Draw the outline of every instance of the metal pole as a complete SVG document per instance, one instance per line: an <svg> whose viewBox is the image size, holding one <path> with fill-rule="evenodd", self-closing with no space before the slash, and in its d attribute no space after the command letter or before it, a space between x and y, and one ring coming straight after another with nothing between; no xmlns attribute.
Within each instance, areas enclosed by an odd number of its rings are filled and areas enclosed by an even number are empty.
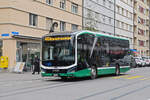
<svg viewBox="0 0 150 100"><path fill-rule="evenodd" d="M84 0L82 0L82 31L84 28Z"/></svg>
<svg viewBox="0 0 150 100"><path fill-rule="evenodd" d="M150 56L150 25L149 27L149 52L148 50L149 54L148 56ZM149 26L150 24L150 0L149 2Z"/></svg>
<svg viewBox="0 0 150 100"><path fill-rule="evenodd" d="M116 20L116 0L114 0L114 37L116 34L115 35L116 29L115 31L116 26L115 22Z"/></svg>

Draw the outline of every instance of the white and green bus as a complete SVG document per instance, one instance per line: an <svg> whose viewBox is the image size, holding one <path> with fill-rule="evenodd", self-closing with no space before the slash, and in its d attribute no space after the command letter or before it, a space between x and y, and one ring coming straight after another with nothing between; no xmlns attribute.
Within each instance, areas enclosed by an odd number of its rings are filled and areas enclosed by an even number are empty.
<svg viewBox="0 0 150 100"><path fill-rule="evenodd" d="M89 77L89 76L93 79L100 75L110 74L114 74L118 75L127 71L130 69L131 62L130 58L129 49L129 40L127 39L103 34L95 32L87 31L77 31L75 32L64 32L54 33L48 34L42 37L42 50L41 71L41 75L44 77L51 76L55 76L60 77L64 79L72 77Z"/></svg>

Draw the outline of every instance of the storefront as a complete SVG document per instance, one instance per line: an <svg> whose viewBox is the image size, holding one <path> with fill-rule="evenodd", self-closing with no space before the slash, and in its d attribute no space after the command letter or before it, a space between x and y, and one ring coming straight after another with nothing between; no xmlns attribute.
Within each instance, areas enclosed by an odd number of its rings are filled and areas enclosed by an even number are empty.
<svg viewBox="0 0 150 100"><path fill-rule="evenodd" d="M2 46L3 48L2 44L3 44L1 39L0 44L0 58L2 55Z"/></svg>
<svg viewBox="0 0 150 100"><path fill-rule="evenodd" d="M32 69L32 67L35 56L35 55L39 56L37 57L40 58L40 43L31 43L25 42L17 41L17 45L16 58L16 62L25 62L25 66L27 70Z"/></svg>
<svg viewBox="0 0 150 100"><path fill-rule="evenodd" d="M11 37L13 38L6 38L2 40L4 42L0 42L0 55L5 56L9 57L8 58L9 63L8 64L9 67L8 67L10 71L14 71L13 70L15 67L18 61L19 62L25 62L25 69L27 70L31 70L32 68L33 62L36 54L40 59L41 42L41 38L34 37L28 36L15 35L13 36Z"/></svg>

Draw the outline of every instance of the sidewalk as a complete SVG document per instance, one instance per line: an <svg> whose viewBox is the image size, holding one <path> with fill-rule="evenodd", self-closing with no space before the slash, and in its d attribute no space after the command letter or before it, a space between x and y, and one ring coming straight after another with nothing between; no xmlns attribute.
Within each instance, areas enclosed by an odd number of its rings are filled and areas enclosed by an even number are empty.
<svg viewBox="0 0 150 100"><path fill-rule="evenodd" d="M40 74L36 74L32 75L32 72L26 72L20 73L16 73L5 71L0 71L0 82L5 81L5 82L8 81L8 82L13 81L30 81L43 79L42 78Z"/></svg>
<svg viewBox="0 0 150 100"><path fill-rule="evenodd" d="M0 73L7 73L8 71L8 69L4 69L0 68Z"/></svg>

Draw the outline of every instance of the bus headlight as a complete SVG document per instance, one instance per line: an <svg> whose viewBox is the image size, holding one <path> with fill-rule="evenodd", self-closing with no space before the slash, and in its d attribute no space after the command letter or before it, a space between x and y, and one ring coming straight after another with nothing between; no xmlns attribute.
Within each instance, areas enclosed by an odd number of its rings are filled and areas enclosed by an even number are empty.
<svg viewBox="0 0 150 100"><path fill-rule="evenodd" d="M71 73L75 72L75 68L74 67L70 69L69 68L68 72Z"/></svg>
<svg viewBox="0 0 150 100"><path fill-rule="evenodd" d="M45 73L45 71L42 67L41 69L41 73Z"/></svg>

